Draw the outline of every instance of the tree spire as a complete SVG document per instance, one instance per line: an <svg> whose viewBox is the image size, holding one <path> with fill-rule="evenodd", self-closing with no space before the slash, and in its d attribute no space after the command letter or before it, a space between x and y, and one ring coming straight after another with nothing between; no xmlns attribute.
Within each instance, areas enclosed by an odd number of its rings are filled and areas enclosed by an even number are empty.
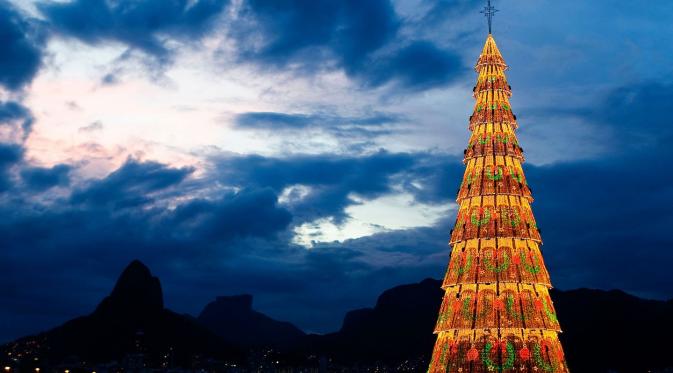
<svg viewBox="0 0 673 373"><path fill-rule="evenodd" d="M480 13L484 14L487 19L489 35L492 31L492 19L496 12L500 11L493 6L492 7L491 0L487 0L487 4L484 8Z"/></svg>

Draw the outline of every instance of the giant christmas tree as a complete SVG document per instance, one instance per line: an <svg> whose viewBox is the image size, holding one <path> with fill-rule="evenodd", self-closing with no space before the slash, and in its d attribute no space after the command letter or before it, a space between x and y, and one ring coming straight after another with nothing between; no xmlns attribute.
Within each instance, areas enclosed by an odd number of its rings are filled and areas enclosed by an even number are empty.
<svg viewBox="0 0 673 373"><path fill-rule="evenodd" d="M435 330L437 338L428 372L568 372L558 335L560 328L548 291L551 285L540 251L541 239L530 205L533 200L522 169L523 152L514 133L518 123L509 103L511 92L504 73L507 67L490 32L490 19L494 10L489 3L486 13L489 18L489 34L475 68L479 76L474 91L476 103L469 125L472 135L465 153L466 170L457 198L459 209L450 242L452 249L450 262L443 284L445 293Z"/></svg>

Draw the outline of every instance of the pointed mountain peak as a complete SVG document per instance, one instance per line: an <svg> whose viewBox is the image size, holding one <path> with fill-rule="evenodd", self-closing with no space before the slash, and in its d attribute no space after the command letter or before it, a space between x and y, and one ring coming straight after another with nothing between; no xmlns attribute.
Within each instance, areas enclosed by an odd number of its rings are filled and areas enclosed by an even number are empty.
<svg viewBox="0 0 673 373"><path fill-rule="evenodd" d="M163 295L159 279L152 274L148 267L138 260L134 260L127 266L118 279L114 288L109 296L105 298L96 311L98 313L103 312L117 314L136 315L141 316L163 311Z"/></svg>
<svg viewBox="0 0 673 373"><path fill-rule="evenodd" d="M120 276L120 280L126 277L139 276L146 276L151 277L151 272L147 266L139 260L136 259L129 263Z"/></svg>

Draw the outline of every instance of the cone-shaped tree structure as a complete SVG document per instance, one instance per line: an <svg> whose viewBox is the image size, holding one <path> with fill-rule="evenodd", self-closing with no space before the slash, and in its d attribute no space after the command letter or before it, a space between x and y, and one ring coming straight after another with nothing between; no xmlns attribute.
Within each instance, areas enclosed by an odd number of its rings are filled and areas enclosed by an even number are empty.
<svg viewBox="0 0 673 373"><path fill-rule="evenodd" d="M511 91L504 73L507 67L490 33L475 68L478 73L478 80L474 92L476 103L469 125L472 135L465 153L466 170L457 198L459 209L450 241L452 248L450 263L443 283L445 294L436 326L437 339L428 372L567 372L563 351L557 336L560 328L548 290L552 286L540 252L541 238L530 205L533 199L522 169L523 153L515 134L517 123L509 102Z"/></svg>

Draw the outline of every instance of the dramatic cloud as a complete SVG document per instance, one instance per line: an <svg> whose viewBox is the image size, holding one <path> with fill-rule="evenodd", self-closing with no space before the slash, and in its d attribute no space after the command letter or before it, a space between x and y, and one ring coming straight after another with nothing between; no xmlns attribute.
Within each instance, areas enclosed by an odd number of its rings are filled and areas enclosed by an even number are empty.
<svg viewBox="0 0 673 373"><path fill-rule="evenodd" d="M45 34L39 24L35 21L27 18L13 7L9 2L2 0L0 4L0 40L2 40L2 53L0 53L0 85L11 90L16 90L31 82L42 64L43 50L45 42Z"/></svg>
<svg viewBox="0 0 673 373"><path fill-rule="evenodd" d="M445 85L455 79L462 72L467 71L463 67L460 56L456 53L440 49L429 41L417 41L401 49L387 59L376 61L361 76L367 85L376 87L392 81L397 83L403 88L414 90L423 90L439 86Z"/></svg>
<svg viewBox="0 0 673 373"><path fill-rule="evenodd" d="M331 217L340 223L346 216L344 210L347 206L356 203L350 198L353 194L367 199L371 199L391 192L391 177L409 168L415 162L411 154L393 154L382 151L367 157L345 157L324 155L314 156L298 156L287 158L268 158L256 155L243 157L225 158L219 161L220 174L223 180L236 185L266 187L271 188L280 195L287 187L301 185L310 187L307 195L293 203L290 207L300 220L312 220L323 217Z"/></svg>
<svg viewBox="0 0 673 373"><path fill-rule="evenodd" d="M241 51L241 57L283 67L292 62L298 61L303 64L310 64L310 58L319 56L323 47L335 55L338 64L348 71L355 71L361 68L370 53L382 47L396 35L400 22L389 0L375 0L364 3L352 0L342 1L327 0L307 1L299 1L249 0L244 3L244 15L250 16L253 23L246 28L236 32L235 36L244 41L252 41L255 36L250 32L259 27L263 41L261 47L249 42L251 48ZM313 62L319 65L323 59L317 59ZM309 66L315 68L319 66Z"/></svg>
<svg viewBox="0 0 673 373"><path fill-rule="evenodd" d="M303 1L245 0L242 20L235 24L232 36L238 41L239 59L243 61L254 61L260 65L274 69L300 69L303 73L337 68L342 69L348 75L368 87L378 87L388 83L395 83L401 89L422 90L447 84L464 71L460 58L455 52L442 49L428 41L408 40L398 32L404 21L397 15L393 6L389 0L375 0L364 2L353 0L339 1L333 0Z"/></svg>
<svg viewBox="0 0 673 373"><path fill-rule="evenodd" d="M171 55L167 40L177 40L183 42L192 42L201 38L210 28L214 19L228 6L229 0L144 0L138 1L75 0L68 2L44 2L37 6L58 33L75 38L92 45L108 42L118 42L156 57L160 62L169 62Z"/></svg>
<svg viewBox="0 0 673 373"><path fill-rule="evenodd" d="M400 118L396 116L383 114L375 114L371 116L357 117L342 117L334 115L322 114L292 114L272 112L249 112L237 116L235 122L236 125L241 128L262 129L276 130L291 129L303 129L311 127L323 127L327 128L353 125L364 127L371 127L380 126L386 124L393 124L399 122Z"/></svg>
<svg viewBox="0 0 673 373"><path fill-rule="evenodd" d="M5 191L12 186L10 171L11 167L13 166L22 159L23 150L19 145L5 144L0 143L0 193Z"/></svg>
<svg viewBox="0 0 673 373"><path fill-rule="evenodd" d="M67 165L57 165L49 168L39 167L26 167L21 172L21 177L28 188L37 191L44 191L57 186L68 186L70 182L70 175L71 167Z"/></svg>
<svg viewBox="0 0 673 373"><path fill-rule="evenodd" d="M180 206L176 209L172 222L184 232L198 237L209 242L216 242L237 237L269 237L276 233L285 229L289 226L292 217L290 213L277 205L277 196L271 189L247 189L234 193L228 193L215 202L207 200L196 200Z"/></svg>
<svg viewBox="0 0 673 373"><path fill-rule="evenodd" d="M368 140L375 137L389 134L399 126L403 120L401 116L381 113L354 117L347 117L325 113L303 114L293 113L293 114L273 112L248 112L236 116L234 124L237 128L258 131L266 131L273 134L278 131L291 132L302 134L306 130L316 130L349 141L364 138Z"/></svg>
<svg viewBox="0 0 673 373"><path fill-rule="evenodd" d="M30 134L34 122L34 118L30 110L21 104L13 101L8 101L6 102L0 102L0 137L2 141L19 143L24 141L26 137Z"/></svg>
<svg viewBox="0 0 673 373"><path fill-rule="evenodd" d="M182 182L194 169L188 168L173 169L159 163L151 162L140 163L130 159L121 167L103 179L92 182L87 187L75 191L71 199L73 203L79 204L83 203L94 206L110 206L114 208L127 207L137 207L153 201L152 195Z"/></svg>

